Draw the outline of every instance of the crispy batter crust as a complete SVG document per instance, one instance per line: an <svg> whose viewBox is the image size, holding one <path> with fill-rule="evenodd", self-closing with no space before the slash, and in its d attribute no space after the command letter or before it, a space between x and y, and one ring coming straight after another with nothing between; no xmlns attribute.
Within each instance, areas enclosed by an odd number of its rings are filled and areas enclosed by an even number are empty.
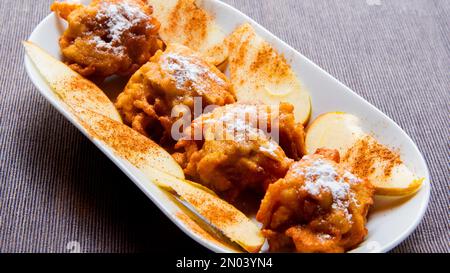
<svg viewBox="0 0 450 273"><path fill-rule="evenodd" d="M367 233L365 226L367 213L372 204L373 188L369 182L355 177L338 164L339 160L338 152L322 149L315 154L305 157L300 161L292 164L285 178L279 180L269 186L257 215L257 220L263 223L263 233L268 239L271 251L324 252L343 252L353 248L362 242Z"/></svg>
<svg viewBox="0 0 450 273"><path fill-rule="evenodd" d="M154 139L167 148L174 144L171 135L171 127L178 117L171 117L171 111L176 106L186 106L194 113L194 97L201 98L202 106L213 105L220 106L235 102L234 92L226 77L213 65L203 60L200 55L187 47L177 44L169 44L164 52L160 50L152 57L150 61L137 71L131 78L124 90L117 98L116 105L125 122L141 133Z"/></svg>
<svg viewBox="0 0 450 273"><path fill-rule="evenodd" d="M121 75L129 75L133 73L151 57L157 49L161 48L162 44L157 38L159 23L152 15L152 8L141 0L94 0L87 6L72 3L56 2L52 4L51 10L56 12L68 22L68 27L61 37L59 42L63 56L70 67L82 75L103 78L116 74Z"/></svg>
<svg viewBox="0 0 450 273"><path fill-rule="evenodd" d="M185 174L212 189L229 201L234 201L243 191L250 190L263 193L269 184L284 176L292 162L284 152L301 157L303 148L303 127L294 123L291 104L280 104L278 118L272 123L271 117L266 117L268 131L280 130L280 143L285 144L284 150L266 134L257 129L260 123L250 121L250 117L266 115L270 116L274 108L266 105L233 104L215 109L212 113L206 114L195 120L192 125L191 130L187 132L188 138L179 141L176 146L177 149L183 149L183 153L173 155L184 168ZM201 140L193 140L193 131L202 127L203 135ZM226 128L215 127L224 124Z"/></svg>

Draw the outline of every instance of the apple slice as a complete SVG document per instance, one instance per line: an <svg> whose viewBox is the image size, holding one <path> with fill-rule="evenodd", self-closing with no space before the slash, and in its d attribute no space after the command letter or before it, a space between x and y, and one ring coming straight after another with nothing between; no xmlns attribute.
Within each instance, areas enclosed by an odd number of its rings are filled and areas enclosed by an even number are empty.
<svg viewBox="0 0 450 273"><path fill-rule="evenodd" d="M365 135L359 124L359 120L356 116L340 112L328 112L330 113L323 114L317 117L310 125L307 129L307 132L305 138L305 147L307 154L313 154L319 148L324 147L338 150L341 156L341 158L355 142L358 139Z"/></svg>
<svg viewBox="0 0 450 273"><path fill-rule="evenodd" d="M199 52L207 61L215 65L220 65L227 59L227 49L225 42L226 35L222 30L215 22L214 18L196 4L200 1L192 0L148 0L148 2L153 8L153 14L161 24L159 32L160 37L166 44L175 43L179 43Z"/></svg>
<svg viewBox="0 0 450 273"><path fill-rule="evenodd" d="M228 37L227 41L229 49L229 61L230 79L237 95L238 101L249 102L253 102L257 101L271 105L286 102L293 104L296 121L305 124L308 122L311 111L311 103L309 94L301 85L299 80L283 56L276 52L268 42L256 34L255 30L248 24L244 24L238 28Z"/></svg>
<svg viewBox="0 0 450 273"><path fill-rule="evenodd" d="M416 176L402 161L398 153L381 144L373 137L363 131L359 124L359 119L355 116L350 114L339 112L330 112L320 116L307 128L305 144L307 153L312 154L319 148L325 148L336 149L340 152L341 158L341 162L346 165L351 172L360 177L368 179L374 186L377 194L384 195L401 196L411 194L417 191L421 186L423 179Z"/></svg>
<svg viewBox="0 0 450 273"><path fill-rule="evenodd" d="M208 241L222 248L235 252L243 252L241 247L240 247L235 244L230 243L230 241L223 233L216 229L215 229L198 216L198 215L187 209L187 206L180 206L181 211L177 212L176 216L184 225L184 226L192 231L204 240Z"/></svg>
<svg viewBox="0 0 450 273"><path fill-rule="evenodd" d="M120 157L124 158L140 170L147 175L157 169L161 171L169 173L175 177L184 178L183 170L170 154L157 144L151 140L129 127L108 117L86 109L78 108L80 109L73 109L73 112L83 126L88 132L93 137L100 140L113 149Z"/></svg>
<svg viewBox="0 0 450 273"><path fill-rule="evenodd" d="M84 109L78 109L73 111L80 121L83 126L91 136L103 142L108 146L118 155L127 160L144 174L151 181L163 188L178 195L193 207L197 213L222 232L226 236L250 252L258 252L264 241L264 239L258 227L240 211L230 204L220 198L213 192L207 188L199 184L184 179L184 174L181 168L171 156L169 153L152 141L125 125L95 112Z"/></svg>
<svg viewBox="0 0 450 273"><path fill-rule="evenodd" d="M193 207L198 214L199 214L211 224L219 230L232 241L236 243L249 252L259 252L265 240L259 228L245 215L233 206L217 196L214 192L199 184L187 180L183 180L162 172L156 170L148 177L159 186L178 195Z"/></svg>
<svg viewBox="0 0 450 273"><path fill-rule="evenodd" d="M109 99L100 88L71 69L66 65L53 57L31 42L25 41L23 43L27 54L39 72L52 89L61 100L74 109L85 108L107 116L112 119L121 122L121 118L113 103Z"/></svg>

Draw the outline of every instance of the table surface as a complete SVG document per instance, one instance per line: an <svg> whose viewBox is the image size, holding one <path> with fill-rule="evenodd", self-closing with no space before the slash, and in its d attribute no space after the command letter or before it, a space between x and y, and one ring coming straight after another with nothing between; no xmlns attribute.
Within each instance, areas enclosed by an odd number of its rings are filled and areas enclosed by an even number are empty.
<svg viewBox="0 0 450 273"><path fill-rule="evenodd" d="M23 64L24 52L19 42L27 38L34 28L49 12L50 0L0 0L1 85L0 110L0 221L0 252L66 252L74 250L85 252L98 252L207 251L174 226L120 170L40 96L26 75ZM393 251L398 252L449 252L449 194L450 40L450 1L408 0L397 1L375 0L320 1L316 0L226 0L281 38L391 117L410 135L424 155L431 172L432 184L431 201L424 219L413 234Z"/></svg>

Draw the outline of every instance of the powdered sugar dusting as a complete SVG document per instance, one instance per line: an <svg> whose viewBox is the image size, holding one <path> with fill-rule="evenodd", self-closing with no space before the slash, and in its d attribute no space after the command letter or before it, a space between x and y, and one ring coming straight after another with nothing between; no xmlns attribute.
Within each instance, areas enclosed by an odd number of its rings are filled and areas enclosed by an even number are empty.
<svg viewBox="0 0 450 273"><path fill-rule="evenodd" d="M356 176L349 172L350 171L345 170L343 176L350 184L354 184L362 182L360 181L362 180L356 177Z"/></svg>
<svg viewBox="0 0 450 273"><path fill-rule="evenodd" d="M301 187L306 190L309 194L318 196L321 192L325 190L331 193L333 200L332 209L341 210L346 214L348 220L351 220L352 216L348 211L349 203L355 201L354 194L351 190L350 183L356 183L360 180L349 172L345 172L343 176L339 176L335 167L331 164L321 159L313 160L311 165L302 170L300 174L305 177L305 184Z"/></svg>
<svg viewBox="0 0 450 273"><path fill-rule="evenodd" d="M210 128L215 133L209 138L208 131L205 135L205 139L224 140L230 140L242 143L248 141L259 140L258 147L259 151L274 159L279 158L279 154L276 153L280 151L278 143L269 137L262 129L257 127L258 123L267 123L267 113L261 109L256 105L247 105L243 104L241 105L224 106L224 111L213 112L204 115L204 123L206 131ZM224 137L223 131L226 133Z"/></svg>
<svg viewBox="0 0 450 273"><path fill-rule="evenodd" d="M257 117L257 106L253 105L237 105L235 106L225 106L224 111L214 111L211 113L207 114L204 123L208 127L214 126L213 130L220 133L224 131L227 132L230 137L233 137L233 139L226 139L231 140L238 142L242 142L248 140L255 140L262 137L265 137L264 133L253 126L253 123L245 117ZM219 136L215 135L215 140L217 140Z"/></svg>
<svg viewBox="0 0 450 273"><path fill-rule="evenodd" d="M118 3L113 3L103 2L100 6L96 16L96 20L102 22L108 31L106 38L107 41L98 36L92 36L91 42L95 44L98 49L105 50L110 50L118 54L124 53L125 49L122 43L122 38L125 33L137 25L139 25L146 21L150 21L150 16L141 10L139 6L133 5L126 1ZM147 28L152 28L153 24L145 24Z"/></svg>
<svg viewBox="0 0 450 273"><path fill-rule="evenodd" d="M185 56L173 53L169 53L164 57L164 61L162 63L162 69L168 72L172 75L175 80L176 87L180 89L190 88L189 89L194 88L198 95L202 95L204 90L210 87L210 83L214 82L220 85L225 86L225 81L210 70L208 66L201 63L193 57Z"/></svg>
<svg viewBox="0 0 450 273"><path fill-rule="evenodd" d="M328 234L322 233L321 232L318 236L319 240L324 241L332 239L332 236Z"/></svg>
<svg viewBox="0 0 450 273"><path fill-rule="evenodd" d="M277 156L276 152L279 146L273 141L271 140L264 145L261 145L259 148L260 151L269 155L273 158L276 158Z"/></svg>

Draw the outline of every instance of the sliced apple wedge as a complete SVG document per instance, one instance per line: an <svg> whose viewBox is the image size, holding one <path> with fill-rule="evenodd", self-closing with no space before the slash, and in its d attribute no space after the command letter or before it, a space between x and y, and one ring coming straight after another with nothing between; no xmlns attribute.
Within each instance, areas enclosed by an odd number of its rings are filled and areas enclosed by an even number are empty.
<svg viewBox="0 0 450 273"><path fill-rule="evenodd" d="M309 119L311 111L311 103L309 94L301 85L299 80L283 56L278 53L271 45L262 38L256 34L255 30L248 24L244 24L238 28L228 37L227 42L229 49L229 61L230 79L232 83L239 101L248 101L253 102L256 100L263 103L271 105L281 102L287 102L294 105L294 114L297 122L306 124Z"/></svg>
<svg viewBox="0 0 450 273"><path fill-rule="evenodd" d="M109 99L100 88L71 69L67 65L56 59L34 44L25 40L23 43L28 56L39 72L51 88L64 103L75 109L83 108L88 109L107 116L112 119L121 122L121 118L113 103Z"/></svg>
<svg viewBox="0 0 450 273"><path fill-rule="evenodd" d="M154 171L149 178L161 187L178 195L192 206L202 217L219 230L232 241L236 243L249 252L258 252L261 248L265 240L259 228L245 215L233 206L220 198L210 190L199 184L187 180L183 180L159 171Z"/></svg>
<svg viewBox="0 0 450 273"><path fill-rule="evenodd" d="M377 194L384 195L401 196L411 194L417 191L421 186L423 179L416 176L402 161L398 153L381 144L373 137L363 131L359 124L359 119L355 116L350 114L339 112L332 112L321 115L307 128L305 144L307 153L312 154L319 148L324 148L336 149L340 152L341 158L341 162L346 165L349 170L356 175L363 178L367 178L375 187Z"/></svg>
<svg viewBox="0 0 450 273"><path fill-rule="evenodd" d="M373 137L369 135L365 135L357 140L342 156L342 162L347 165L350 170L356 175L361 177L365 177L375 186L376 194L381 195L386 195L399 196L408 195L416 192L422 185L423 179L416 176L402 161L399 154L381 144Z"/></svg>
<svg viewBox="0 0 450 273"><path fill-rule="evenodd" d="M185 226L196 234L203 239L224 249L234 252L243 252L241 247L238 246L234 243L230 243L230 241L223 233L218 230L213 228L203 220L196 214L191 211L188 211L186 207L179 207L183 209L175 215Z"/></svg>
<svg viewBox="0 0 450 273"><path fill-rule="evenodd" d="M317 117L310 125L307 129L307 133L305 139L305 149L308 154L313 154L317 148L326 147L332 149L337 149L342 157L347 151L357 140L365 135L359 124L359 120L356 116L340 112L328 112L330 113L323 114Z"/></svg>
<svg viewBox="0 0 450 273"><path fill-rule="evenodd" d="M114 150L118 155L127 160L145 174L151 173L156 169L180 178L184 178L184 174L181 168L171 155L156 143L127 126L108 117L89 110L80 108L73 111L80 122L92 137L99 139Z"/></svg>
<svg viewBox="0 0 450 273"><path fill-rule="evenodd" d="M152 141L125 125L93 111L82 109L78 109L73 111L89 134L103 142L115 152L119 156L127 160L142 172L151 181L161 187L171 192L175 193L191 205L201 216L218 229L226 236L246 250L250 252L258 252L264 241L262 234L256 225L241 212L233 206L220 198L213 192L207 188L199 184L184 179L184 174L181 168L171 156L162 148Z"/></svg>
<svg viewBox="0 0 450 273"><path fill-rule="evenodd" d="M225 42L226 35L222 30L215 22L214 18L204 10L197 5L198 1L194 0L148 0L148 3L153 6L154 15L161 24L159 32L160 37L166 44L175 43L179 43L199 52L206 60L215 65L220 65L227 59L227 49Z"/></svg>

